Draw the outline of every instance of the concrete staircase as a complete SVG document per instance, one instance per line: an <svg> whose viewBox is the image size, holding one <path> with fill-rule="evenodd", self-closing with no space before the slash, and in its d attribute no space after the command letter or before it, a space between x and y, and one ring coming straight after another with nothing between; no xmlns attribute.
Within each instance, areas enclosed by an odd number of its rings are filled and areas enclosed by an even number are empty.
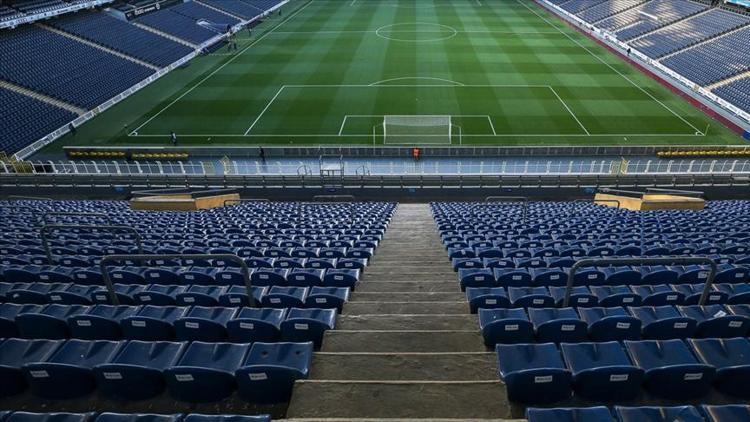
<svg viewBox="0 0 750 422"><path fill-rule="evenodd" d="M483 344L475 316L471 314L443 248L427 204L400 205L374 258L338 320L336 330L327 332L322 351L314 356L310 379L297 382L287 415L292 420L308 421L317 420L493 420L523 416L523 409L512 409L507 400L503 384L497 379L495 353L487 350Z"/></svg>

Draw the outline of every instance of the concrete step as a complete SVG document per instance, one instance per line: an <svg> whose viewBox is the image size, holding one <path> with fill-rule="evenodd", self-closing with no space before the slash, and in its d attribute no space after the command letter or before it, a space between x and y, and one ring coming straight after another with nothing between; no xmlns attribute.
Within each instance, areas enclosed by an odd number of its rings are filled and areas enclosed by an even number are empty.
<svg viewBox="0 0 750 422"><path fill-rule="evenodd" d="M499 381L457 382L383 381L325 381L305 380L296 382L287 416L293 418L299 416L309 417L345 418L349 420L356 418L422 418L433 420L444 418L471 419L469 420L500 418L523 417L523 408L516 408L513 412L507 400L503 384Z"/></svg>
<svg viewBox="0 0 750 422"><path fill-rule="evenodd" d="M416 302L429 302L452 301L459 301L465 298L460 291L456 292L362 292L356 291L350 298L350 302L372 302L376 301L387 302L401 301Z"/></svg>
<svg viewBox="0 0 750 422"><path fill-rule="evenodd" d="M325 332L322 350L326 352L389 352L393 353L402 352L479 352L487 350L483 343L482 337L478 329L470 330L432 330L428 331L410 330L397 331L389 330L347 331L339 329Z"/></svg>
<svg viewBox="0 0 750 422"><path fill-rule="evenodd" d="M445 282L402 281L364 281L357 285L356 294L376 292L460 292L459 284L455 281Z"/></svg>
<svg viewBox="0 0 750 422"><path fill-rule="evenodd" d="M337 321L336 329L345 330L465 330L478 330L477 315L465 314L446 315L444 314L433 315L417 314L412 315L406 314L392 314L390 315L378 314L372 315L340 315Z"/></svg>
<svg viewBox="0 0 750 422"><path fill-rule="evenodd" d="M350 302L344 305L344 313L348 315L377 314L452 314L469 313L469 307L467 302L463 301L439 302L402 302Z"/></svg>
<svg viewBox="0 0 750 422"><path fill-rule="evenodd" d="M419 269L410 268L406 265L401 267L371 268L366 268L363 274L370 279L380 279L389 280L391 279L420 281L420 279L429 280L458 281L458 276L451 270L443 270L431 268ZM417 279L414 277L420 277Z"/></svg>
<svg viewBox="0 0 750 422"><path fill-rule="evenodd" d="M329 353L320 352L314 355L310 377L319 380L358 380L425 381L497 381L497 371L496 354L491 352L466 353Z"/></svg>

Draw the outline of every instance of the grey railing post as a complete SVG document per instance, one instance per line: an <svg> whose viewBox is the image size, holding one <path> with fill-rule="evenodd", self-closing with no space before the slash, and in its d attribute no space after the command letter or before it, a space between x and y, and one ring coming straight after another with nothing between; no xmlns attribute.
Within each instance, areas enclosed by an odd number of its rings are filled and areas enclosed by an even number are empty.
<svg viewBox="0 0 750 422"><path fill-rule="evenodd" d="M141 253L137 255L108 255L103 257L100 263L100 269L111 300L113 305L119 305L119 301L116 295L113 284L107 269L108 262L125 261L137 261L142 262L155 260L186 259L190 260L207 259L211 259L229 261L239 264L245 285L249 300L248 307L254 307L254 298L252 291L249 268L243 259L235 255L225 254L156 254L150 255Z"/></svg>
<svg viewBox="0 0 750 422"><path fill-rule="evenodd" d="M107 214L102 213L86 212L48 212L43 214L42 219L45 224L49 223L48 222L48 216L69 216L92 217L100 217L105 219L110 226L112 225L112 221L111 217Z"/></svg>
<svg viewBox="0 0 750 422"><path fill-rule="evenodd" d="M42 242L49 264L53 264L51 250L49 243L48 235L51 230L79 229L88 230L100 230L114 232L128 232L135 235L135 240L139 254L143 254L142 238L136 229L128 226L96 225L45 225L40 228L40 235Z"/></svg>
<svg viewBox="0 0 750 422"><path fill-rule="evenodd" d="M621 265L619 266L635 265L640 266L647 265L704 264L710 266L709 273L706 281L705 286L698 304L702 306L706 301L710 292L717 269L716 263L712 260L706 257L659 257L649 258L595 258L579 260L572 266L568 274L567 284L563 303L563 307L568 307L570 304L570 298L574 284L575 273L582 267Z"/></svg>

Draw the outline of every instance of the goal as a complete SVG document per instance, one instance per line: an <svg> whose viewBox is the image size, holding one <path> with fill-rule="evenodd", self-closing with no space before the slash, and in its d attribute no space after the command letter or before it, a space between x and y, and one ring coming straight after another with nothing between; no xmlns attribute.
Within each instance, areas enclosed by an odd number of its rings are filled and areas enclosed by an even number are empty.
<svg viewBox="0 0 750 422"><path fill-rule="evenodd" d="M382 126L383 144L451 144L454 136L454 132L458 132L460 137L460 128L452 124L451 116L447 115L386 115L383 119ZM374 135L377 132L373 130Z"/></svg>

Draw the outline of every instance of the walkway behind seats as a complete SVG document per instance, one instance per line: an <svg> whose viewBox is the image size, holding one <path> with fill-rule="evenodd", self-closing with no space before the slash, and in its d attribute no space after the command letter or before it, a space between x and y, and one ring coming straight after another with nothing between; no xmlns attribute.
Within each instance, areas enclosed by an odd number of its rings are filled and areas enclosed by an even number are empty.
<svg viewBox="0 0 750 422"><path fill-rule="evenodd" d="M418 418L422 419L497 420L511 416L503 385L498 381L495 353L485 349L475 315L471 315L439 237L428 204L400 204L382 242L338 321L336 330L327 332L322 352L315 354L310 379L297 382L287 416L293 418L322 420L339 419Z"/></svg>

